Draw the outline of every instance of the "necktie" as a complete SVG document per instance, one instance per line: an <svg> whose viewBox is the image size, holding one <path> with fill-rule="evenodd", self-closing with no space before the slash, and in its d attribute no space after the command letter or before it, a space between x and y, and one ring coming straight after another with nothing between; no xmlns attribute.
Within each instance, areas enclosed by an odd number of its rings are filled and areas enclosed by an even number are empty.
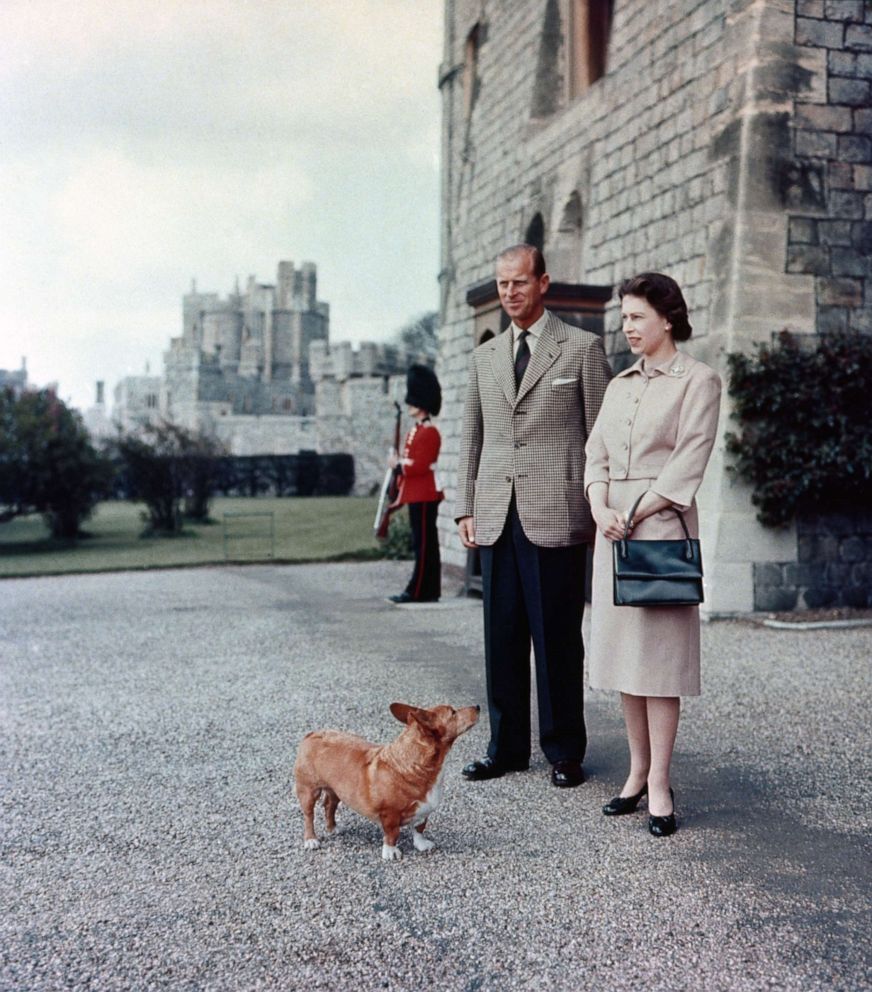
<svg viewBox="0 0 872 992"><path fill-rule="evenodd" d="M527 341L528 333L525 329L519 336L519 341L514 365L516 384L516 388L520 385L531 356L530 349Z"/></svg>

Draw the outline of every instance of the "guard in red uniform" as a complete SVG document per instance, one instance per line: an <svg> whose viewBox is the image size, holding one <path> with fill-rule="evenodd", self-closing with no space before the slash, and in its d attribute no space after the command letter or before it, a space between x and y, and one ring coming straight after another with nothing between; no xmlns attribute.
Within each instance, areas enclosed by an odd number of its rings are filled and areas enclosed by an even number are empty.
<svg viewBox="0 0 872 992"><path fill-rule="evenodd" d="M435 374L428 366L412 365L407 373L407 392L405 400L415 424L407 435L399 463L402 471L397 504L408 505L415 562L413 574L405 590L389 599L396 603L436 602L441 592L441 566L437 527L438 504L445 496L439 488L434 471L441 444L440 433L429 419L441 410L441 387Z"/></svg>

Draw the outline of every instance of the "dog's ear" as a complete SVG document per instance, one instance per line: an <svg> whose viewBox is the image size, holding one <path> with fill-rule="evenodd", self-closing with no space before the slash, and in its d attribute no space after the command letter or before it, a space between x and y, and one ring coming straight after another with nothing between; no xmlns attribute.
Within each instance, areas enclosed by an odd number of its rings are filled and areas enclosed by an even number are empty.
<svg viewBox="0 0 872 992"><path fill-rule="evenodd" d="M390 711L395 718L400 722L404 724L408 724L410 716L417 712L416 708L401 702L393 702L390 706Z"/></svg>

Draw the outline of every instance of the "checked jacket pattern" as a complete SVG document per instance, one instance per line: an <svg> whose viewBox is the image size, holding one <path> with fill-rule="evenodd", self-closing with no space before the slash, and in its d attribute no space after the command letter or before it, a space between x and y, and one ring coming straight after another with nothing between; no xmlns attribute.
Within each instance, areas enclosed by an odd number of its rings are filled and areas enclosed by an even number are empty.
<svg viewBox="0 0 872 992"><path fill-rule="evenodd" d="M474 516L477 544L494 545L503 530L513 492L524 533L534 544L544 547L561 547L593 540L595 528L584 493L585 445L612 374L599 336L567 324L551 312L517 390L515 384L512 334L510 330L476 348L472 357L461 438L455 518Z"/></svg>

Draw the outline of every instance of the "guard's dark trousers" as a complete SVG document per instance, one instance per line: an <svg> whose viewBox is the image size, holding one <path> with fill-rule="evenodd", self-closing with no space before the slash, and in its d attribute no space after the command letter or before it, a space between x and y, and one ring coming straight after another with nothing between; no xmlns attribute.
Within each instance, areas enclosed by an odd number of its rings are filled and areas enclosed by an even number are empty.
<svg viewBox="0 0 872 992"><path fill-rule="evenodd" d="M408 504L410 522L412 534L412 544L415 557L414 570L405 591L413 600L438 600L441 593L441 563L438 538L437 522L439 502L434 501Z"/></svg>
<svg viewBox="0 0 872 992"><path fill-rule="evenodd" d="M583 646L581 632L585 584L586 544L551 549L534 545L524 534L513 498L503 533L494 545L480 547L484 606L486 674L491 737L487 755L507 765L523 765L530 756L530 641L534 648L539 716L540 745L549 762L583 759L586 748L586 731L583 712Z"/></svg>

